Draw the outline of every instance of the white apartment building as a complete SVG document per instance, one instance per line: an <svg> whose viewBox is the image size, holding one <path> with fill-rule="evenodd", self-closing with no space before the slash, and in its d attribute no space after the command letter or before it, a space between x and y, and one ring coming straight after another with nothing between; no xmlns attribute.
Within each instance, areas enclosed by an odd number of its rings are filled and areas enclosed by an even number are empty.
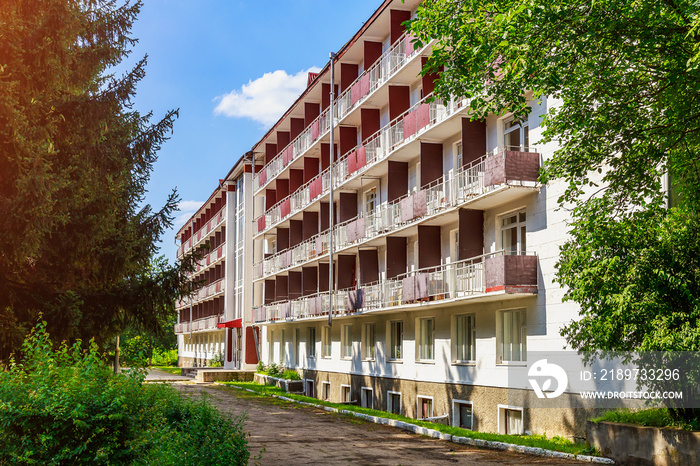
<svg viewBox="0 0 700 466"><path fill-rule="evenodd" d="M176 238L180 244L177 253L177 258L208 242L209 250L197 267L191 280L204 282L196 294L177 303L178 321L174 330L177 335L179 362L179 367L210 367L214 358L222 362L224 367L230 369L251 369L258 362L257 345L258 331L252 325L252 267L252 167L251 162L242 157L218 184L209 198L178 232Z"/></svg>

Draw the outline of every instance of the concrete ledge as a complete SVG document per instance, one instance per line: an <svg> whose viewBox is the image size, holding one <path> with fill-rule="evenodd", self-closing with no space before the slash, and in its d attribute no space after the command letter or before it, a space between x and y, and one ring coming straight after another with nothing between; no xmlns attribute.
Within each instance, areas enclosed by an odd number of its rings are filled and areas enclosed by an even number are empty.
<svg viewBox="0 0 700 466"><path fill-rule="evenodd" d="M297 392L303 392L304 388L302 380L290 380L278 378L258 373L254 373L254 381L257 383L267 385L273 385L284 390L288 393Z"/></svg>
<svg viewBox="0 0 700 466"><path fill-rule="evenodd" d="M195 381L201 383L208 383L220 381L220 382L227 381L252 382L254 373L253 371L230 370L224 369L205 369L199 368L196 373Z"/></svg>
<svg viewBox="0 0 700 466"><path fill-rule="evenodd" d="M454 436L432 429L398 420L369 415L352 411L344 410L313 403L299 401L284 396L270 395L273 397L290 402L321 409L325 411L349 415L377 424L393 426L407 431L445 441L484 448L511 451L536 456L576 460L599 464L615 464L614 459L585 455L578 455L539 448L493 441ZM256 394L254 390L237 387L234 388ZM258 376L267 377L260 374L255 374L257 379Z"/></svg>
<svg viewBox="0 0 700 466"><path fill-rule="evenodd" d="M693 432L677 429L638 426L629 424L603 422L595 423L588 421L587 426L587 438L590 443L606 455L621 463L632 465L657 465L668 466L700 464L700 432Z"/></svg>

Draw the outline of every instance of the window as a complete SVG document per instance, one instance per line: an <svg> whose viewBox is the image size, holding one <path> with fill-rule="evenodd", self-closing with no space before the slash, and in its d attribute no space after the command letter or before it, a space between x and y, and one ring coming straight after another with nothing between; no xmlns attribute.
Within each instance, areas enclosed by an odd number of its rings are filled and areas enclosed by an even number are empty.
<svg viewBox="0 0 700 466"><path fill-rule="evenodd" d="M529 143L529 125L527 120L521 122L510 118L512 119L504 121L504 147L507 149L524 151L528 151Z"/></svg>
<svg viewBox="0 0 700 466"><path fill-rule="evenodd" d="M373 409L373 390L370 388L366 387L362 387L361 392L361 406L365 408Z"/></svg>
<svg viewBox="0 0 700 466"><path fill-rule="evenodd" d="M453 337L455 342L453 362L464 362L475 361L476 357L476 339L475 314L465 314L455 316L455 332Z"/></svg>
<svg viewBox="0 0 700 466"><path fill-rule="evenodd" d="M322 329L322 357L327 358L331 358L331 328L325 325Z"/></svg>
<svg viewBox="0 0 700 466"><path fill-rule="evenodd" d="M364 197L364 211L365 215L369 215L373 213L377 205L377 188L371 188L365 192Z"/></svg>
<svg viewBox="0 0 700 466"><path fill-rule="evenodd" d="M352 325L343 325L341 331L342 329L341 338L341 358L352 358Z"/></svg>
<svg viewBox="0 0 700 466"><path fill-rule="evenodd" d="M506 255L518 255L526 253L526 214L525 209L517 212L505 215L500 218L501 238L501 247Z"/></svg>
<svg viewBox="0 0 700 466"><path fill-rule="evenodd" d="M363 340L362 353L363 359L368 360L373 360L375 357L375 323L365 323L364 326Z"/></svg>
<svg viewBox="0 0 700 466"><path fill-rule="evenodd" d="M428 397L418 396L417 399L417 419L427 419L433 417L433 401L432 397Z"/></svg>
<svg viewBox="0 0 700 466"><path fill-rule="evenodd" d="M348 385L341 385L341 402L344 403L349 403L352 401L351 398L351 387Z"/></svg>
<svg viewBox="0 0 700 466"><path fill-rule="evenodd" d="M306 345L307 357L312 358L316 356L316 327L309 327L307 330L307 338Z"/></svg>
<svg viewBox="0 0 700 466"><path fill-rule="evenodd" d="M312 380L306 379L306 383L305 392L306 396L310 397L314 397L315 396L314 389L314 381Z"/></svg>
<svg viewBox="0 0 700 466"><path fill-rule="evenodd" d="M463 162L463 156L462 141L459 141L454 145L455 149L455 167L456 171L458 171L462 168Z"/></svg>
<svg viewBox="0 0 700 466"><path fill-rule="evenodd" d="M269 333L269 339L268 343L269 345L268 351L268 355L269 363L273 363L274 361L274 331L271 330Z"/></svg>
<svg viewBox="0 0 700 466"><path fill-rule="evenodd" d="M322 382L322 399L328 401L330 400L331 386L330 382Z"/></svg>
<svg viewBox="0 0 700 466"><path fill-rule="evenodd" d="M418 360L434 360L434 336L435 322L434 318L426 318L424 319L419 319L418 352Z"/></svg>
<svg viewBox="0 0 700 466"><path fill-rule="evenodd" d="M520 435L524 433L523 424L523 408L521 407L498 405L498 429L500 434L513 435Z"/></svg>
<svg viewBox="0 0 700 466"><path fill-rule="evenodd" d="M514 361L526 361L526 314L524 309L519 309L515 310L508 310L500 312L501 322L499 336L500 341L499 350L501 362Z"/></svg>
<svg viewBox="0 0 700 466"><path fill-rule="evenodd" d="M401 415L401 396L400 392L396 392L388 391L387 394L387 411L393 414Z"/></svg>
<svg viewBox="0 0 700 466"><path fill-rule="evenodd" d="M403 322L399 321L390 322L390 328L389 345L390 349L389 358L392 360L401 360L403 353Z"/></svg>
<svg viewBox="0 0 700 466"><path fill-rule="evenodd" d="M286 332L283 328L281 331L281 337L279 349L279 363L282 365L286 365Z"/></svg>
<svg viewBox="0 0 700 466"><path fill-rule="evenodd" d="M300 367L300 341L301 337L300 334L301 332L299 328L295 328L297 329L294 329L294 347L295 345L294 354L294 366L298 367L299 365Z"/></svg>
<svg viewBox="0 0 700 466"><path fill-rule="evenodd" d="M453 403L453 421L452 425L455 427L459 427L470 430L473 430L473 407L471 402L467 401L455 400Z"/></svg>

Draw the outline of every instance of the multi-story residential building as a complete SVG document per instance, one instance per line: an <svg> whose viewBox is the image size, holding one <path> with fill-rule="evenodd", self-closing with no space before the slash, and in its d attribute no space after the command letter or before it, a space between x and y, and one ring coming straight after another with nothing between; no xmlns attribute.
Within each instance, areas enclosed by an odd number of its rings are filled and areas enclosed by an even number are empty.
<svg viewBox="0 0 700 466"><path fill-rule="evenodd" d="M178 232L176 237L180 244L177 253L178 258L203 244L208 244L208 251L197 267L191 279L202 283L201 288L194 295L182 300L177 304L178 320L174 330L178 338L179 367L209 367L215 358L223 361L223 367L231 369L253 368L258 360L257 330L252 327L252 217L252 161L242 157L219 183L209 198Z"/></svg>
<svg viewBox="0 0 700 466"><path fill-rule="evenodd" d="M560 350L566 345L558 330L577 315L577 307L561 301L563 292L553 281L558 246L564 239L566 214L555 209L561 186L539 186L538 171L550 148L536 149L529 144L539 139L541 118L550 103L545 99L531 104L532 111L527 121L516 121L509 115L491 115L485 121L472 120L466 99L431 100L435 76L420 76L432 45L417 47L403 25L415 12L419 0L387 0L335 56L332 84L330 64L309 79L308 88L255 146L256 167L252 182L254 193L254 249L253 308L255 322L262 327L260 349L263 360L298 369L304 376L307 395L339 401L355 401L363 405L419 418L445 417L450 424L478 430L507 433L538 432L571 435L582 423L568 408L535 410L524 404L513 404L507 393L509 368L524 365L529 351ZM329 293L329 274L333 271L333 287ZM331 117L331 89L335 97Z"/></svg>

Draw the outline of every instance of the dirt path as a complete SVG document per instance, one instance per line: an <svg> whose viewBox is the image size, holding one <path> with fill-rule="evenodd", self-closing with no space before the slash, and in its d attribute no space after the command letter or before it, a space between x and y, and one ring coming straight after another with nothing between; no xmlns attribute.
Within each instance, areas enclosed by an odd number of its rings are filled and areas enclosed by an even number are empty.
<svg viewBox="0 0 700 466"><path fill-rule="evenodd" d="M415 435L393 427L378 425L345 416L270 398L260 398L232 388L209 385L175 384L176 388L188 396L198 397L205 393L211 402L221 411L235 416L244 414L248 417L245 424L252 456L263 450L261 465L302 465L311 464L334 465L420 465L447 464L475 464L492 465L497 464L516 465L588 464L496 451L479 449Z"/></svg>

